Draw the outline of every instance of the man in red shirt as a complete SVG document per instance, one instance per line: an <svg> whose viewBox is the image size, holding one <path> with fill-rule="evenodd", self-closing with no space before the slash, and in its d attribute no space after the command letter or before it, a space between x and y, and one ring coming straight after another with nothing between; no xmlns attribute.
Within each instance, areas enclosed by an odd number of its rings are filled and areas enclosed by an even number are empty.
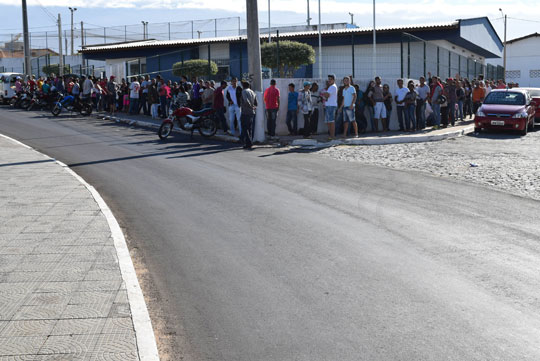
<svg viewBox="0 0 540 361"><path fill-rule="evenodd" d="M224 94L224 90L227 86L227 81L221 81L220 86L215 89L213 95L213 109L216 111L216 115L220 122L223 132L226 133L228 129L227 122L225 116Z"/></svg>
<svg viewBox="0 0 540 361"><path fill-rule="evenodd" d="M269 138L274 138L275 134L277 114L280 104L280 91L276 87L276 82L274 78L270 82L270 87L265 90L264 95L264 99L267 115L267 127Z"/></svg>

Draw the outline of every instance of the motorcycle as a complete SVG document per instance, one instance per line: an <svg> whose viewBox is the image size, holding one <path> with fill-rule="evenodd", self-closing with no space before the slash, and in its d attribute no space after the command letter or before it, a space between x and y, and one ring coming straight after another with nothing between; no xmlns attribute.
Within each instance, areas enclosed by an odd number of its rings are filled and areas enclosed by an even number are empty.
<svg viewBox="0 0 540 361"><path fill-rule="evenodd" d="M215 111L211 108L207 108L197 111L192 110L191 108L178 106L173 105L170 110L168 118L164 119L158 131L158 135L161 140L166 139L171 133L175 124L183 130L187 130L191 131L191 136L193 136L194 129L198 131L204 137L213 137L217 131L217 126L214 115Z"/></svg>
<svg viewBox="0 0 540 361"><path fill-rule="evenodd" d="M19 92L11 98L10 103L10 107L13 108L26 108L30 102L30 100L32 96L30 92L28 91L23 91Z"/></svg>
<svg viewBox="0 0 540 361"><path fill-rule="evenodd" d="M71 95L67 95L62 97L59 101L55 102L51 112L54 116L58 116L64 108L71 112L77 112L83 115L90 115L92 112L92 108L91 104L82 101L78 99Z"/></svg>

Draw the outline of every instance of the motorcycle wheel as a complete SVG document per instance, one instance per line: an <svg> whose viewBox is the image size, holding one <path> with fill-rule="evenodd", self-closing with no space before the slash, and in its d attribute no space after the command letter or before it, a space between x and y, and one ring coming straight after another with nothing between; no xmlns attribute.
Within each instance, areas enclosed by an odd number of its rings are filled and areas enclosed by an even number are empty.
<svg viewBox="0 0 540 361"><path fill-rule="evenodd" d="M217 131L217 127L215 121L210 118L206 117L202 119L201 118L199 125L199 129L198 129L200 134L205 137L210 137L214 136Z"/></svg>
<svg viewBox="0 0 540 361"><path fill-rule="evenodd" d="M24 99L26 100L21 101L20 106L23 109L27 109L30 103L30 100Z"/></svg>
<svg viewBox="0 0 540 361"><path fill-rule="evenodd" d="M51 112L54 116L58 116L59 115L61 111L61 107L57 104L55 104L51 111Z"/></svg>
<svg viewBox="0 0 540 361"><path fill-rule="evenodd" d="M16 107L17 99L13 98L9 101L11 102L9 103L11 108L15 108Z"/></svg>
<svg viewBox="0 0 540 361"><path fill-rule="evenodd" d="M92 106L90 104L84 103L83 105L82 103L81 109L80 111L81 115L90 115L92 112Z"/></svg>
<svg viewBox="0 0 540 361"><path fill-rule="evenodd" d="M158 134L159 138L163 140L167 138L171 133L173 128L173 124L168 122L166 123L162 123L158 131Z"/></svg>

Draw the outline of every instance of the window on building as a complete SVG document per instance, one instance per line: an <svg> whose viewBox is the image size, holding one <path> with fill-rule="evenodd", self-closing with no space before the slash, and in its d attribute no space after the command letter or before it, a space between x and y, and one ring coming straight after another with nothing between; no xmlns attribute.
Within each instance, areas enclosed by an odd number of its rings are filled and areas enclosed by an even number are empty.
<svg viewBox="0 0 540 361"><path fill-rule="evenodd" d="M532 78L540 78L540 70L530 70L530 72L528 73L530 73L529 77Z"/></svg>
<svg viewBox="0 0 540 361"><path fill-rule="evenodd" d="M506 79L516 79L521 78L521 71L519 70L507 70L506 73Z"/></svg>

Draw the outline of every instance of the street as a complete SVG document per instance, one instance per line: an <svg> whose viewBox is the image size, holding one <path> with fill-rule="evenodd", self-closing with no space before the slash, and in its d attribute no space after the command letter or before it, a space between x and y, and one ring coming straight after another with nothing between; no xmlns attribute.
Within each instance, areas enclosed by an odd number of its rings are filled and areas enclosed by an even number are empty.
<svg viewBox="0 0 540 361"><path fill-rule="evenodd" d="M538 276L540 261L538 203L533 193L515 192L528 197L519 196L458 177L416 171L415 167L381 166L373 162L342 161L337 148L319 152L297 151L286 148L258 148L245 152L238 145L175 134L166 142L159 141L155 131L90 118L62 116L54 119L46 112L27 112L2 108L0 112L0 131L67 164L101 193L123 228L148 305L163 360L297 360L301 361L358 360L540 360L540 283ZM465 137L457 141L474 154L476 137ZM448 150L449 141L426 144ZM539 131L527 135L525 143L539 138ZM353 151L375 152L377 148L359 147ZM538 162L529 179L538 180ZM490 145L498 141L497 137L490 137ZM526 143L538 153L537 146Z"/></svg>

